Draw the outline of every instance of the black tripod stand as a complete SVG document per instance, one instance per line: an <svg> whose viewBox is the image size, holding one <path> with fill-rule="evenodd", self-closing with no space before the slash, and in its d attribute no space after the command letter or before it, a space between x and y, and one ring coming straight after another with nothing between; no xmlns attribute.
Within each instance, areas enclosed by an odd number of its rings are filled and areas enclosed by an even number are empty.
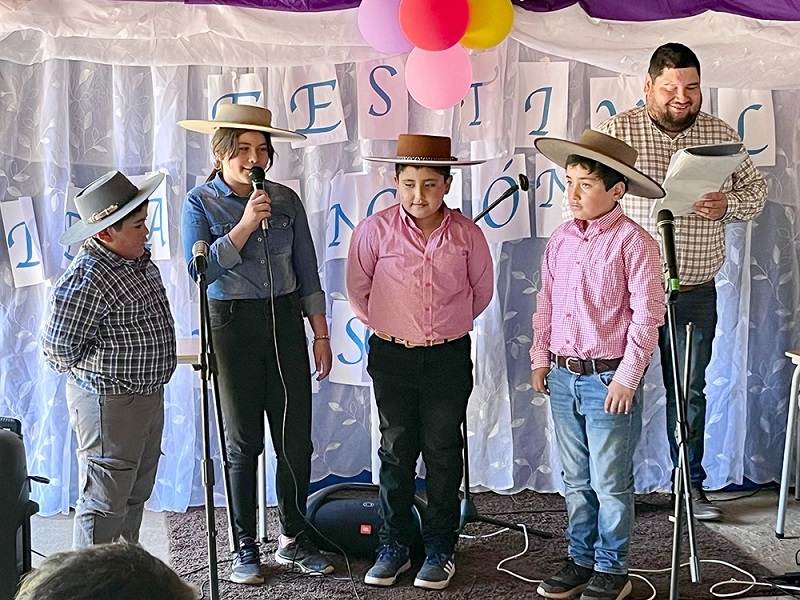
<svg viewBox="0 0 800 600"><path fill-rule="evenodd" d="M551 533L528 528L523 526L481 515L478 511L471 497L470 488L468 442L466 415L462 423L464 469L463 477L464 485L464 496L461 502L461 510L459 532L463 530L468 523L480 522L494 525L523 532L527 531L545 539L553 538ZM518 190L527 191L529 186L529 179L521 173L518 177L518 183L511 186L499 197L473 218L473 222L478 222L505 199L518 192Z"/></svg>
<svg viewBox="0 0 800 600"><path fill-rule="evenodd" d="M669 330L671 357L673 368L673 382L677 407L675 436L678 453L678 464L673 473L673 489L675 498L670 590L670 600L679 600L679 579L683 518L685 510L689 549L689 564L692 583L701 583L699 560L696 551L696 542L694 524L694 517L690 493L690 473L687 444L688 430L686 415L686 400L689 394L689 389L691 362L691 345L694 327L692 323L687 324L683 389L681 389L677 368L677 347L674 304L674 299L667 299L667 321Z"/></svg>
<svg viewBox="0 0 800 600"><path fill-rule="evenodd" d="M211 600L219 600L219 585L216 542L217 534L214 512L213 488L215 483L214 466L211 457L208 383L212 381L214 392L214 403L226 501L229 528L229 540L231 551L236 553L239 549L238 533L235 526L231 501L229 467L226 448L221 430L222 422L218 385L216 377L216 362L211 334L210 317L208 309L207 282L205 276L207 265L207 243L206 254L193 251L199 289L200 321L200 350L196 366L201 380L201 404L203 457L202 465L208 552L208 560Z"/></svg>
<svg viewBox="0 0 800 600"><path fill-rule="evenodd" d="M469 468L468 445L466 417L462 422L462 426L464 465L464 496L461 501L460 510L461 510L459 527L459 532L463 531L466 525L470 523L480 522L494 525L523 532L528 532L542 538L549 539L553 537L551 533L530 528L520 525L481 515L478 511L471 497L470 491Z"/></svg>
<svg viewBox="0 0 800 600"><path fill-rule="evenodd" d="M679 588L680 551L684 510L685 509L690 556L689 563L692 583L701 583L699 561L697 557L694 524L694 517L690 494L691 485L687 443L688 433L686 401L689 395L689 383L691 379L691 341L694 327L692 323L687 323L683 389L679 381L675 304L680 288L675 249L673 212L665 209L660 211L657 216L657 228L660 235L665 266L665 283L666 325L668 329L670 346L670 357L673 377L671 382L665 381L665 385L673 385L676 405L676 428L674 433L678 452L678 464L673 473L673 487L675 499L670 594L670 600L678 600Z"/></svg>

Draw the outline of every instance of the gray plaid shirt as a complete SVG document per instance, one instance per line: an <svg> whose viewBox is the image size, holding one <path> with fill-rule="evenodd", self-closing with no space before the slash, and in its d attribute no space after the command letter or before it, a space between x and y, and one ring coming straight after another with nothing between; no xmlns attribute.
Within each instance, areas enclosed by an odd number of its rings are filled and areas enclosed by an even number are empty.
<svg viewBox="0 0 800 600"><path fill-rule="evenodd" d="M727 180L721 190L728 196L728 211L720 221L711 221L695 214L675 217L675 242L680 282L686 286L704 283L712 279L723 265L725 257L725 225L730 222L752 220L761 213L767 198L767 183L748 157ZM622 112L600 124L597 130L624 141L639 151L636 167L656 181L663 182L672 155L678 150L693 146L742 141L735 131L719 118L700 112L695 123L672 139L654 124L647 113L645 105ZM652 200L628 194L622 200L623 211L656 238L656 218L649 215Z"/></svg>
<svg viewBox="0 0 800 600"><path fill-rule="evenodd" d="M43 329L41 341L46 360L58 372L69 371L72 379L83 389L101 395L134 393L143 395L155 393L169 380L176 366L176 346L173 319L158 267L151 261L149 251L136 260L127 260L110 251L93 239L88 239L55 286L51 299L50 313Z"/></svg>

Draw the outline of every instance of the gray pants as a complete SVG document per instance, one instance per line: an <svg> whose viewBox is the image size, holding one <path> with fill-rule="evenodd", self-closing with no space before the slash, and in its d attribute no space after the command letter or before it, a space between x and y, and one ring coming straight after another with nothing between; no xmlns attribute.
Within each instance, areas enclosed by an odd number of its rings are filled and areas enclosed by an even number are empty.
<svg viewBox="0 0 800 600"><path fill-rule="evenodd" d="M137 543L145 503L153 490L161 448L161 442L164 420L163 389L151 395L99 395L87 392L72 383L68 383L66 392L71 425L77 436L77 456L79 475L79 492L74 519L73 546L76 548L123 539L132 543Z"/></svg>

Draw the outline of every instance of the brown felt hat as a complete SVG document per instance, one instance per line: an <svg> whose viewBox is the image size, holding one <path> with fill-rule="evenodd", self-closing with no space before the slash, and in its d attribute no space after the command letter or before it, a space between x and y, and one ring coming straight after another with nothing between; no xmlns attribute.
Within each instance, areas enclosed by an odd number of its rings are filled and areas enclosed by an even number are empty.
<svg viewBox="0 0 800 600"><path fill-rule="evenodd" d="M413 134L400 134L397 143L396 157L381 157L363 156L364 160L400 164L406 164L412 166L468 166L482 164L485 160L478 160L462 161L453 156L451 150L451 141L450 137Z"/></svg>

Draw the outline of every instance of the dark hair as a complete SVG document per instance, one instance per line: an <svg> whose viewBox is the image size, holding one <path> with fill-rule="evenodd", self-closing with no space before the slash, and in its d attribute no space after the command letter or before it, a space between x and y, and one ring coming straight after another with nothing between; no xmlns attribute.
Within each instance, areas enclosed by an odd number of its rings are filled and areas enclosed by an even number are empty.
<svg viewBox="0 0 800 600"><path fill-rule="evenodd" d="M621 182L625 183L625 189L627 192L627 179L620 173L604 164L592 159L578 155L572 154L567 157L565 167L574 166L580 166L586 169L590 174L595 173L603 183L606 191L610 190L616 183Z"/></svg>
<svg viewBox="0 0 800 600"><path fill-rule="evenodd" d="M97 545L51 555L36 569L23 578L15 600L107 600L111 599L140 600L194 600L197 595L194 587L180 578L171 568L136 544L122 543L110 543Z"/></svg>
<svg viewBox="0 0 800 600"><path fill-rule="evenodd" d="M673 68L677 69L694 67L697 71L698 76L700 76L700 63L695 53L689 48L682 44L673 42L665 44L657 48L651 57L648 70L648 73L653 80L662 74L664 70Z"/></svg>
<svg viewBox="0 0 800 600"><path fill-rule="evenodd" d="M142 208L148 204L149 200L147 198L138 206L124 217L110 226L114 228L117 231L121 231L124 223L129 220L133 218Z"/></svg>
<svg viewBox="0 0 800 600"><path fill-rule="evenodd" d="M219 128L215 132L212 138L211 145L214 163L214 167L206 182L211 181L221 170L221 161L235 156L239 152L238 141L240 136L249 131L255 131L264 135L266 142L269 159L266 170L270 169L277 154L272 143L270 134L264 131L233 128Z"/></svg>
<svg viewBox="0 0 800 600"><path fill-rule="evenodd" d="M418 168L423 167L427 167L442 175L445 181L451 176L451 166L417 165L406 163L395 163L395 173L398 178L402 171L407 167L413 167Z"/></svg>

